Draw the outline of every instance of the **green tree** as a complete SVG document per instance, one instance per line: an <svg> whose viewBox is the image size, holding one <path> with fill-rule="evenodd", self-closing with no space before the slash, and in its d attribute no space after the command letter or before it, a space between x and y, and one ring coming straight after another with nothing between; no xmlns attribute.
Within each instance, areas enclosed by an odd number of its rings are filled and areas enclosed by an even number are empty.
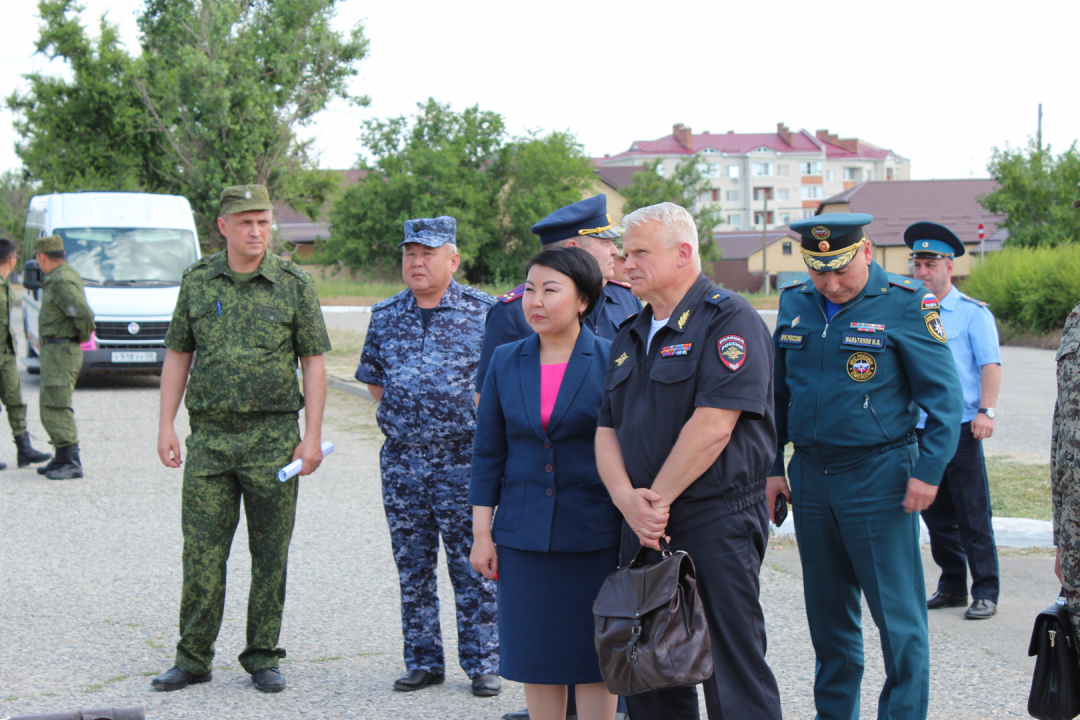
<svg viewBox="0 0 1080 720"><path fill-rule="evenodd" d="M360 167L367 171L364 179L341 194L330 210L331 235L324 247L325 256L382 276L398 272L403 221L410 218L449 215L457 219L457 243L466 277L472 282L499 282L520 276L522 265L539 247L529 227L554 209L581 199L592 169L580 146L567 133L553 133L543 138L533 135L507 142L504 121L499 114L475 106L458 113L431 98L418 106L417 116L365 121L362 142L370 159L361 159Z"/></svg>
<svg viewBox="0 0 1080 720"><path fill-rule="evenodd" d="M995 149L987 170L1000 187L993 192L979 198L980 204L989 211L1007 215L1003 227L1009 230L1008 245L1028 247L1052 247L1080 241L1080 213L1071 207L1072 201L1078 198L1077 189L1080 178L1080 154L1075 143L1065 152L1055 158L1048 145L1044 150L1031 140L1027 149Z"/></svg>
<svg viewBox="0 0 1080 720"><path fill-rule="evenodd" d="M98 40L89 39L77 15L83 9L73 0L44 0L37 5L42 23L35 49L51 59L63 59L71 69L71 80L38 73L26 74L27 90L10 94L5 103L15 116L13 124L19 138L15 149L31 178L39 182L41 193L83 190L135 190L146 188L148 169L155 161L157 142L149 126L140 94L133 81L134 60L121 47L117 26L100 17Z"/></svg>
<svg viewBox="0 0 1080 720"><path fill-rule="evenodd" d="M349 96L346 86L368 49L360 25L345 35L331 29L337 0L147 0L139 20L142 54L132 58L120 45L117 27L102 16L99 41L89 40L78 16L82 8L73 0L42 0L38 5L43 21L37 51L65 60L72 70L71 81L32 73L28 89L6 99L21 139L16 148L29 174L46 192L82 189L162 191L186 196L192 204L204 242L221 244L215 221L218 195L225 185L256 183L267 185L273 198L315 218L335 188L336 178L317 169L310 152L312 140L302 141L297 136L333 98L345 98L363 106L368 98Z"/></svg>
<svg viewBox="0 0 1080 720"><path fill-rule="evenodd" d="M24 174L18 171L9 170L0 175L0 234L16 242L20 247L23 239L27 211L30 199L38 193L37 189L25 179Z"/></svg>
<svg viewBox="0 0 1080 720"><path fill-rule="evenodd" d="M701 258L706 261L719 259L719 252L712 238L714 227L722 222L718 212L707 207L699 199L712 188L702 169L704 162L699 153L680 160L670 178L661 174L662 159L648 160L640 172L633 175L633 183L621 191L626 200L623 209L625 215L639 208L664 202L671 202L686 208L694 217L698 229Z"/></svg>

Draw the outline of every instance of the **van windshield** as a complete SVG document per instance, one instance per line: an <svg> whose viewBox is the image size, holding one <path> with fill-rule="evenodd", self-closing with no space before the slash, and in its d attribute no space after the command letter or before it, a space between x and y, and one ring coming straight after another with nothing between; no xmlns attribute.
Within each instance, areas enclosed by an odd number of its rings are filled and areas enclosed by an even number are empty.
<svg viewBox="0 0 1080 720"><path fill-rule="evenodd" d="M190 230L145 228L110 228L94 227L62 229L54 231L63 238L67 260L85 281L103 285L179 284L184 270L197 259L193 234Z"/></svg>

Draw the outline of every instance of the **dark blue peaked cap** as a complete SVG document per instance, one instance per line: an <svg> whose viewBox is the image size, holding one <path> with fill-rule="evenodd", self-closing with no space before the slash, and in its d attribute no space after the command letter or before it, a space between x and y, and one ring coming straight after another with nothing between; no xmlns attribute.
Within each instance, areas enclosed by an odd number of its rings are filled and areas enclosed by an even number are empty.
<svg viewBox="0 0 1080 720"><path fill-rule="evenodd" d="M936 258L941 257L950 258L959 257L965 254L966 248L960 239L949 229L939 224L931 222L918 222L908 227L904 234L904 241L912 250L912 257Z"/></svg>
<svg viewBox="0 0 1080 720"><path fill-rule="evenodd" d="M601 193L593 197L577 202L559 209L532 226L531 233L539 235L542 245L586 235L605 238L617 238L619 234L611 230L612 223L606 207L606 196Z"/></svg>
<svg viewBox="0 0 1080 720"><path fill-rule="evenodd" d="M456 234L456 219L447 215L434 218L425 218L406 220L404 224L404 240L396 247L401 247L407 243L418 243L430 247L439 247L447 243L454 243Z"/></svg>

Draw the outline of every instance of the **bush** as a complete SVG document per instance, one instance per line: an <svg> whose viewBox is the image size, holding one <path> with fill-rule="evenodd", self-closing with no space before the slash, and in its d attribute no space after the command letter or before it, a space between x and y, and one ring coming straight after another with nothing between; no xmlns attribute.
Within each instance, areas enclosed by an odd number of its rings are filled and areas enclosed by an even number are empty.
<svg viewBox="0 0 1080 720"><path fill-rule="evenodd" d="M977 263L970 276L963 284L963 292L986 302L999 321L1035 332L1046 333L1061 329L1068 315L1080 299L1080 244L1070 244L1051 248L1005 248L998 252L987 255L984 261Z"/></svg>

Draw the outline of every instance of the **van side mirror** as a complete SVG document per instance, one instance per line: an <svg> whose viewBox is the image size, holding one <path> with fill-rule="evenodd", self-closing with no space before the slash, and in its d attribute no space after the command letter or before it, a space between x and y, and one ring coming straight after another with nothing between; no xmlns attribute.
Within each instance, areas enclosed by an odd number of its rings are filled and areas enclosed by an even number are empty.
<svg viewBox="0 0 1080 720"><path fill-rule="evenodd" d="M36 260L28 260L23 263L22 284L28 290L36 290L40 289L42 282L43 274L39 265Z"/></svg>

